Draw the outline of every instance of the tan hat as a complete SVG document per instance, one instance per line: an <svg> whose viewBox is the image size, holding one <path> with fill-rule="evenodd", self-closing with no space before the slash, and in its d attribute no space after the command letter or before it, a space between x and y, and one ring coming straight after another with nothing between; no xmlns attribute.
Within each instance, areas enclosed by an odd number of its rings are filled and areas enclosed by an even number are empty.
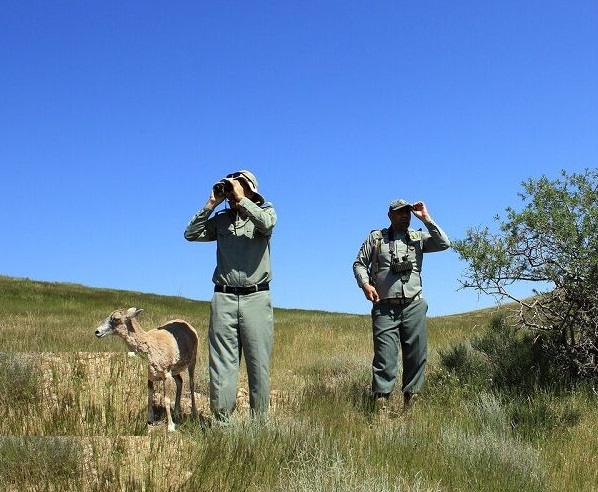
<svg viewBox="0 0 598 492"><path fill-rule="evenodd" d="M398 210L405 207L410 207L410 209L412 205L410 203L403 199L399 199L391 202L389 207L389 211L393 211Z"/></svg>
<svg viewBox="0 0 598 492"><path fill-rule="evenodd" d="M254 174L249 171L245 170L241 170L230 174L226 176L226 178L233 179L242 179L246 182L250 189L254 194L252 199L256 204L261 205L265 202L264 198L258 191L258 183L256 178Z"/></svg>

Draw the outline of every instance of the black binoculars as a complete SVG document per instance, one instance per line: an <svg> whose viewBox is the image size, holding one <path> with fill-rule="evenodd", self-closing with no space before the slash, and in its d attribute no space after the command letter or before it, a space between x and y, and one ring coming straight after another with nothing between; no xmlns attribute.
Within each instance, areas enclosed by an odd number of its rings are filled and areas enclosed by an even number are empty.
<svg viewBox="0 0 598 492"><path fill-rule="evenodd" d="M227 180L224 179L214 184L213 189L215 195L219 197L221 197L225 195L225 193L228 193L233 191L233 187L231 183Z"/></svg>
<svg viewBox="0 0 598 492"><path fill-rule="evenodd" d="M402 261L397 258L393 258L391 262L391 269L392 273L397 274L405 274L408 272L410 273L413 267L411 261L409 261L407 256L403 256Z"/></svg>

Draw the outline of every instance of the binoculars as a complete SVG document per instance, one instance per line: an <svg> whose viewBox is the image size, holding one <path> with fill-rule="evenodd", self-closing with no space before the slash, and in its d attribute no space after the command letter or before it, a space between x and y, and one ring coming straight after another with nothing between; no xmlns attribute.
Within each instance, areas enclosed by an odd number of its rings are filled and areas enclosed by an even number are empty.
<svg viewBox="0 0 598 492"><path fill-rule="evenodd" d="M393 258L391 262L391 269L392 273L405 275L406 273L410 274L413 267L411 261L409 261L407 256L403 256L402 261L397 258Z"/></svg>
<svg viewBox="0 0 598 492"><path fill-rule="evenodd" d="M216 183L213 187L214 194L219 197L220 197L224 196L226 192L227 193L232 192L233 188L232 184L227 180L223 179Z"/></svg>

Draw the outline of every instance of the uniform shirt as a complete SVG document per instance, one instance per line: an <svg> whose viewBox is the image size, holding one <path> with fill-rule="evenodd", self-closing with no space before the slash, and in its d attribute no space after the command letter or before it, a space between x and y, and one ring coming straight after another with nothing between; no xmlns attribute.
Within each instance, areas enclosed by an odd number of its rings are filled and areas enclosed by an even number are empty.
<svg viewBox="0 0 598 492"><path fill-rule="evenodd" d="M413 297L419 294L422 290L421 272L424 253L435 252L445 250L450 247L450 240L443 230L433 222L426 223L427 231L409 229L406 234L394 232L394 238L395 258L402 260L405 255L413 267L409 275L394 274L391 270L391 257L389 245L388 229L376 230L371 232L362 245L353 266L353 271L360 288L367 283L374 285L381 299L400 297ZM377 253L377 269L374 260Z"/></svg>
<svg viewBox="0 0 598 492"><path fill-rule="evenodd" d="M245 210L227 209L223 210L210 217L213 211L204 207L193 216L184 233L184 237L190 241L217 241L217 264L212 279L215 284L237 286L249 286L269 282L272 276L270 257L270 239L277 217L274 208L268 203L261 207L244 196L239 203Z"/></svg>

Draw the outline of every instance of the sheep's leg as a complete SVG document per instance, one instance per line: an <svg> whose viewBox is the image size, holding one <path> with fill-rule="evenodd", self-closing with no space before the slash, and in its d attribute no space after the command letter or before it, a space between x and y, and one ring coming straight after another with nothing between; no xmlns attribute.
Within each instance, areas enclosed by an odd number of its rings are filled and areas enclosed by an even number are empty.
<svg viewBox="0 0 598 492"><path fill-rule="evenodd" d="M152 424L154 420L153 400L154 394L154 386L152 381L148 379L148 424Z"/></svg>
<svg viewBox="0 0 598 492"><path fill-rule="evenodd" d="M188 367L189 383L191 396L192 414L195 418L197 416L197 412L195 399L194 384L194 375L195 363L191 363Z"/></svg>
<svg viewBox="0 0 598 492"><path fill-rule="evenodd" d="M173 376L176 386L176 393L174 411L175 417L176 415L179 419L181 415L181 401L183 381L182 377L179 373Z"/></svg>
<svg viewBox="0 0 598 492"><path fill-rule="evenodd" d="M166 411L168 424L168 431L175 431L175 425L172 419L170 404L171 402L170 398L171 390L171 383L173 378L171 373L167 372L165 375L164 384L164 403Z"/></svg>

